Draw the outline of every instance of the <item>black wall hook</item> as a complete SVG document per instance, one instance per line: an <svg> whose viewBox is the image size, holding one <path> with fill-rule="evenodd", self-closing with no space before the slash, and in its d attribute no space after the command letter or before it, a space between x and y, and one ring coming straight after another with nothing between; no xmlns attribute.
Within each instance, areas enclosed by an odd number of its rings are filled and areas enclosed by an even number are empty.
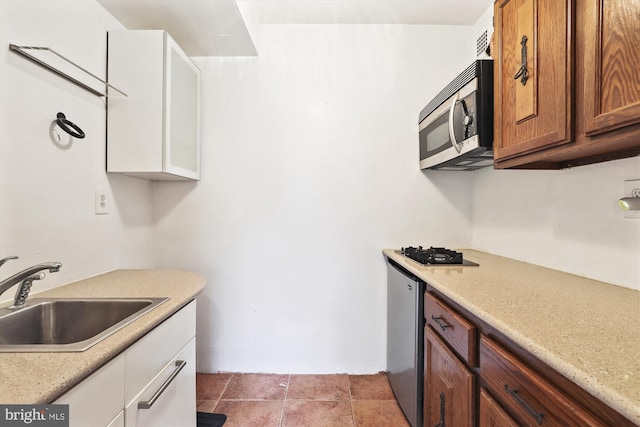
<svg viewBox="0 0 640 427"><path fill-rule="evenodd" d="M82 129L72 122L66 119L65 115L61 111L57 115L57 119L56 121L59 127L67 133L73 137L80 139L84 138L85 134Z"/></svg>

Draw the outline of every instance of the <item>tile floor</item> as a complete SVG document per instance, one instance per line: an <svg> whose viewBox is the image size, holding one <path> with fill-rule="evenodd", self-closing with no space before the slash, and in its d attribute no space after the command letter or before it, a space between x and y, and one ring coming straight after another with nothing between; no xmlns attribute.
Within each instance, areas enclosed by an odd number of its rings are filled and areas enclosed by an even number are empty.
<svg viewBox="0 0 640 427"><path fill-rule="evenodd" d="M197 378L197 411L221 413L228 415L224 427L402 427L410 427L394 398L385 374L367 375L284 375L262 374L236 374L228 373L204 374L198 373Z"/></svg>

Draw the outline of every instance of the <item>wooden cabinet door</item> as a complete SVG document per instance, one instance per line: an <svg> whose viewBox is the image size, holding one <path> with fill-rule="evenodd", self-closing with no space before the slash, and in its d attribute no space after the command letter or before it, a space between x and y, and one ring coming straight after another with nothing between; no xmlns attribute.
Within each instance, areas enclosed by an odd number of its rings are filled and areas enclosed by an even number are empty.
<svg viewBox="0 0 640 427"><path fill-rule="evenodd" d="M572 141L573 68L572 21L572 0L496 0L495 7L496 63L494 67L495 102L494 156L497 161L511 158Z"/></svg>
<svg viewBox="0 0 640 427"><path fill-rule="evenodd" d="M424 405L424 426L432 427L457 426L455 427L473 426L473 398L474 376L437 336L432 330L430 326L426 326L424 343L425 349L424 385L425 392Z"/></svg>
<svg viewBox="0 0 640 427"><path fill-rule="evenodd" d="M626 126L640 122L640 0L601 0L586 2L584 34L585 51L584 68L584 94L585 134L592 135Z"/></svg>
<svg viewBox="0 0 640 427"><path fill-rule="evenodd" d="M480 392L479 419L479 427L518 427L518 425L490 395L483 388Z"/></svg>

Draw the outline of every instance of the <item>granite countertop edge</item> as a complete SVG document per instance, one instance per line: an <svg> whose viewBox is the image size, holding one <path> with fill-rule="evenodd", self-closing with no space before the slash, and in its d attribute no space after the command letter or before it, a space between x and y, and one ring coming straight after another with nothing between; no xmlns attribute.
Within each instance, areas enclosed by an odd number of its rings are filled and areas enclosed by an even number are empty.
<svg viewBox="0 0 640 427"><path fill-rule="evenodd" d="M206 282L205 278L199 274L178 270L117 270L48 290L32 296L36 298L140 298L168 297L166 301L110 336L83 352L0 353L0 404L44 404L51 403L91 374L107 363L192 300L204 289Z"/></svg>
<svg viewBox="0 0 640 427"><path fill-rule="evenodd" d="M616 390L602 383L597 377L582 370L569 360L558 355L519 329L510 325L497 316L479 307L471 300L451 289L446 278L435 278L429 271L439 267L424 267L410 260L391 249L384 249L383 253L385 257L392 259L440 292L465 308L474 315L499 331L536 357L626 417L632 421L640 425L640 406ZM552 269L548 269L523 262L507 259L511 261L521 263L524 269L528 266L553 271ZM479 251L471 251L468 253L480 253ZM494 255L482 253L493 258ZM564 275L569 273L557 272ZM585 277L585 281L591 281ZM470 260L474 261L471 255Z"/></svg>

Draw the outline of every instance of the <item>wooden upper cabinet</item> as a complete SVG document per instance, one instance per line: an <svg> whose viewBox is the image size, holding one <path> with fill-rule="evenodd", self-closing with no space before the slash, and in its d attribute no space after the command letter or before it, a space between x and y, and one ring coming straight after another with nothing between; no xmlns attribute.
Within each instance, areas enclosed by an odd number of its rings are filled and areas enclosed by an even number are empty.
<svg viewBox="0 0 640 427"><path fill-rule="evenodd" d="M585 31L584 76L584 99L585 131L586 135L594 135L640 122L640 2L636 0L601 0L599 1L587 1L588 7L584 13L585 27L590 30Z"/></svg>
<svg viewBox="0 0 640 427"><path fill-rule="evenodd" d="M516 156L567 143L572 140L572 128L571 124L573 75L573 56L571 36L572 2L568 0L498 0L495 4L495 24L496 50L494 71L495 89L495 126L494 155L496 160L506 159Z"/></svg>
<svg viewBox="0 0 640 427"><path fill-rule="evenodd" d="M495 168L555 169L582 165L640 155L640 0L496 0L494 5L495 19L494 77L495 97L494 150ZM526 58L527 82L523 84L520 70ZM526 57L522 51L523 36L526 36Z"/></svg>

